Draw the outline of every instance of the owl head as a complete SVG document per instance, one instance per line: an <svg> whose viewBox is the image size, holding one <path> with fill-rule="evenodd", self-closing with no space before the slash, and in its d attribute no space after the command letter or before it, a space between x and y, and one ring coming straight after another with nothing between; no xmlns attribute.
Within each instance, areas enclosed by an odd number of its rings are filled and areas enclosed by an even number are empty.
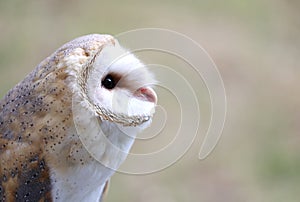
<svg viewBox="0 0 300 202"><path fill-rule="evenodd" d="M153 75L141 61L132 53L121 46L116 39L108 35L90 35L75 39L72 43L81 44L81 47L74 48L69 56L64 58L68 68L67 71L70 76L69 81L75 95L77 91L76 101L88 109L102 120L113 122L125 126L143 126L142 128L148 126L151 120L157 100L157 96L152 87L155 82ZM89 45L83 45L93 41L93 46Z"/></svg>

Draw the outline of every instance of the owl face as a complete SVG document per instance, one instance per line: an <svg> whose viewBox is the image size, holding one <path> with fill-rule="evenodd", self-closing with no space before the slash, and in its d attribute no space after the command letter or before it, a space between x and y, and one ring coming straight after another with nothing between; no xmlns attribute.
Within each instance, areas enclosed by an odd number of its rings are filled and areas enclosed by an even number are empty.
<svg viewBox="0 0 300 202"><path fill-rule="evenodd" d="M99 54L95 58L95 60L88 75L87 82L87 95L92 103L102 109L109 111L118 116L139 117L152 116L157 101L157 97L151 86L155 83L153 76L145 66L134 55L123 48L115 40L115 43L105 45Z"/></svg>

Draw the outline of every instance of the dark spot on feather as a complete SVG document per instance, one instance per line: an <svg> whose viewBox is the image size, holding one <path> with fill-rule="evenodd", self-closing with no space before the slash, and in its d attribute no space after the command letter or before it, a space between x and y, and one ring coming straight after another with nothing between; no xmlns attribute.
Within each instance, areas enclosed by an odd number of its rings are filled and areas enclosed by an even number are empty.
<svg viewBox="0 0 300 202"><path fill-rule="evenodd" d="M31 201L39 201L43 199L44 199L45 195L46 192L50 192L51 190L51 185L49 175L49 171L48 167L46 167L44 160L40 160L42 161L37 162L36 166L31 167L24 170L23 171L20 175L18 179L19 186L18 187L16 191L16 197L17 201L22 201L26 200Z"/></svg>

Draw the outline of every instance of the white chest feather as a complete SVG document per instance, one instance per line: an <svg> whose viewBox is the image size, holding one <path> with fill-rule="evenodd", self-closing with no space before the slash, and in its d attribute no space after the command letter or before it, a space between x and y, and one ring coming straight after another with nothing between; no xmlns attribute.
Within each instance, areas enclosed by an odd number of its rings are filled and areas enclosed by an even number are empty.
<svg viewBox="0 0 300 202"><path fill-rule="evenodd" d="M100 122L97 117L91 115L89 112L79 107L75 109L73 107L73 112L75 127L70 133L76 132L77 136L80 140L80 144L74 144L70 141L71 146L62 147L57 155L59 155L66 159L65 162L61 162L51 170L52 177L52 195L55 199L55 201L98 201L101 197L103 188L106 182L125 159L134 141L134 137L141 127L124 127L108 121Z"/></svg>

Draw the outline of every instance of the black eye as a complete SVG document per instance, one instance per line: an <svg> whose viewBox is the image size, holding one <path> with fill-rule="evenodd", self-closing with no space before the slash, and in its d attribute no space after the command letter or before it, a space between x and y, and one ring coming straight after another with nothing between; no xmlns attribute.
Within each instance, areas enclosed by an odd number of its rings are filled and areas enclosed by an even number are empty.
<svg viewBox="0 0 300 202"><path fill-rule="evenodd" d="M112 75L108 74L102 81L101 85L102 83L102 87L103 86L107 89L112 89L116 86L116 82Z"/></svg>

